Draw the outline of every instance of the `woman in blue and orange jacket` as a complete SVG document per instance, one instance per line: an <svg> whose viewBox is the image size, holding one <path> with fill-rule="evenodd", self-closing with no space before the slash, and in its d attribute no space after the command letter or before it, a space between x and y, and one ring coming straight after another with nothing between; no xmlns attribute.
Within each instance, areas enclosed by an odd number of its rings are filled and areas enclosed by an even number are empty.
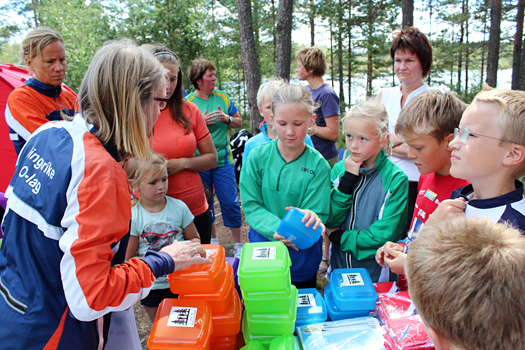
<svg viewBox="0 0 525 350"><path fill-rule="evenodd" d="M28 33L22 42L21 49L22 58L34 76L26 80L25 84L14 90L8 98L5 115L11 137L18 155L27 140L36 129L49 121L62 120L64 115L72 117L77 110L77 97L75 93L62 86L66 71L67 64L64 41L59 33L49 28L41 27Z"/></svg>

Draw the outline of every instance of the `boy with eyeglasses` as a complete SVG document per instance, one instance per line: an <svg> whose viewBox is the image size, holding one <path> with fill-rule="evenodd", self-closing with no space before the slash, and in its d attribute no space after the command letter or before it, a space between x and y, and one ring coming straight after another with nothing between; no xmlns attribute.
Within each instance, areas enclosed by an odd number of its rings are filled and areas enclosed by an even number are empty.
<svg viewBox="0 0 525 350"><path fill-rule="evenodd" d="M414 163L421 174L419 178L418 191L413 215L407 239L397 243L388 242L376 252L376 260L382 267L389 266L391 271L400 275L398 284L400 289L406 289L406 279L404 279L404 264L409 246L415 235L442 201L449 199L454 190L470 183L465 180L456 178L449 174L451 165L450 159L452 150L448 143L454 139L454 130L459 124L463 113L467 107L453 92L441 92L437 90L428 90L414 97L402 110L396 123L395 130L396 134L400 135L409 147L408 156Z"/></svg>
<svg viewBox="0 0 525 350"><path fill-rule="evenodd" d="M525 92L512 90L494 89L480 92L464 113L459 126L455 131L455 138L448 144L452 150L450 172L452 176L468 180L472 183L453 192L450 200L443 201L427 221L425 225L432 225L451 217L486 217L495 222L506 222L525 233L525 199L523 195L523 185L518 179L525 175Z"/></svg>

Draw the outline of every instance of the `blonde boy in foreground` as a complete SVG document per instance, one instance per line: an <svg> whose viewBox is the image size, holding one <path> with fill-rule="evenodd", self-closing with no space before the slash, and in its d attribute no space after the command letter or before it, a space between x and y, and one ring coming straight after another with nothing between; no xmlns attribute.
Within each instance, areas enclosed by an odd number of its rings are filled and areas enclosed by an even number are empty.
<svg viewBox="0 0 525 350"><path fill-rule="evenodd" d="M419 237L412 243L405 266L411 297L437 350L447 349L454 350L470 350L525 349L525 297L523 293L525 289L525 238L516 230L502 224L495 224L485 218L456 218L436 223L434 227L426 225L421 231Z"/></svg>
<svg viewBox="0 0 525 350"><path fill-rule="evenodd" d="M525 233L525 200L523 196L523 184L517 180L525 174L525 92L496 89L480 92L464 113L459 126L455 131L455 139L448 144L452 150L450 174L455 177L467 180L472 184L455 191L450 198L457 198L443 201L428 219L425 225L433 225L447 218L458 216L465 217L486 217L495 222L508 222Z"/></svg>

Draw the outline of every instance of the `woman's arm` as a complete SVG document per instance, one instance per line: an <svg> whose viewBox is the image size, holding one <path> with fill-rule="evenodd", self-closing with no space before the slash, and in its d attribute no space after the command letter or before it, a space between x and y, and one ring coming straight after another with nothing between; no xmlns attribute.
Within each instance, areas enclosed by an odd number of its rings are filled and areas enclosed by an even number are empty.
<svg viewBox="0 0 525 350"><path fill-rule="evenodd" d="M173 158L168 160L168 175L170 176L177 173L182 170L203 171L211 169L216 167L218 161L217 154L212 138L208 137L207 139L197 144L197 148L199 151L200 155L195 157Z"/></svg>
<svg viewBox="0 0 525 350"><path fill-rule="evenodd" d="M333 141L337 141L339 138L340 128L339 115L333 115L325 118L326 127L320 126L316 126L314 129L315 133L314 134L319 137L328 140Z"/></svg>
<svg viewBox="0 0 525 350"><path fill-rule="evenodd" d="M230 128L241 128L242 126L242 119L239 113L237 112L236 112L230 117L232 117L232 121L229 125ZM229 117L225 112L222 121L226 122L227 124L229 121ZM220 112L220 108L219 106L219 110Z"/></svg>
<svg viewBox="0 0 525 350"><path fill-rule="evenodd" d="M189 241L200 243L200 236L198 232L194 223L193 222L186 226L183 230L183 235L185 240L191 240Z"/></svg>

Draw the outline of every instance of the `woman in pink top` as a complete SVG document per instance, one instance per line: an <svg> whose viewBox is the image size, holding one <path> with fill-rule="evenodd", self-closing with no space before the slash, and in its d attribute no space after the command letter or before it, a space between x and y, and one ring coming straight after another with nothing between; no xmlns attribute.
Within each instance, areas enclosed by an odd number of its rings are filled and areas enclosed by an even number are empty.
<svg viewBox="0 0 525 350"><path fill-rule="evenodd" d="M194 222L201 238L201 243L206 244L210 243L212 216L206 198L201 179L198 172L215 168L217 164L217 154L205 121L198 107L191 102L183 101L182 74L179 60L176 54L163 46L143 45L143 48L153 54L168 71L169 82L167 94L166 105L154 127L153 134L153 150L161 154L168 159L168 169L169 181L167 195L181 200L187 205L194 216Z"/></svg>

